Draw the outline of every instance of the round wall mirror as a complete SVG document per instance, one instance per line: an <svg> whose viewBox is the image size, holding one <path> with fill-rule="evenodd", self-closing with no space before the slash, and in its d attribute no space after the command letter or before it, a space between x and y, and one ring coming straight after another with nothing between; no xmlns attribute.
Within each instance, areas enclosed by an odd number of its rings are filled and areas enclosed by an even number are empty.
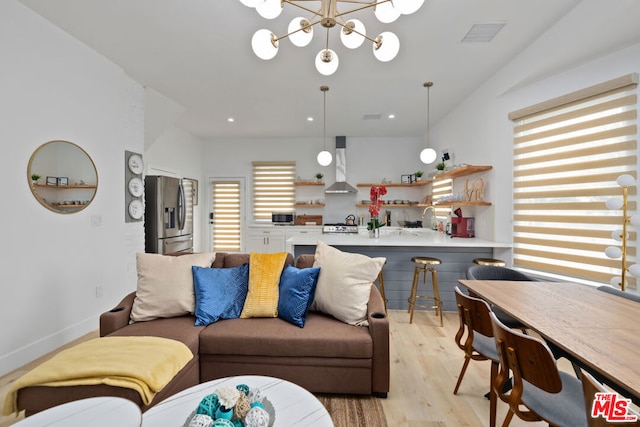
<svg viewBox="0 0 640 427"><path fill-rule="evenodd" d="M45 143L35 150L29 161L27 172L27 177L30 188L36 200L48 209L55 212L65 214L79 212L90 204L97 192L98 177L95 165L90 156L79 146L71 142L59 140L53 140Z"/></svg>

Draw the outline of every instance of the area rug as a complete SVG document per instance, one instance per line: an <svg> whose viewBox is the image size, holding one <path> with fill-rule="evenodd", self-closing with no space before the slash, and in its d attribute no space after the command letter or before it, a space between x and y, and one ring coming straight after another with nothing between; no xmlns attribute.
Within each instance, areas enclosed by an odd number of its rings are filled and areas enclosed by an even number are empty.
<svg viewBox="0 0 640 427"><path fill-rule="evenodd" d="M325 407L329 413L333 421L335 427L387 427L386 418L379 398L371 396L345 395L321 394L314 394Z"/></svg>

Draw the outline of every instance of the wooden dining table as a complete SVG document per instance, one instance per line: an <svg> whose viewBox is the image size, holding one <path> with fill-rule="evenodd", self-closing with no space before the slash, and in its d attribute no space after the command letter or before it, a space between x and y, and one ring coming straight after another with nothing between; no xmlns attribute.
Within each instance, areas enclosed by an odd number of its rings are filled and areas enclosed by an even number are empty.
<svg viewBox="0 0 640 427"><path fill-rule="evenodd" d="M640 401L640 303L615 295L600 291L596 287L574 283L529 281L459 280L470 292L497 306L566 352L571 361L590 372L609 386L638 405Z"/></svg>

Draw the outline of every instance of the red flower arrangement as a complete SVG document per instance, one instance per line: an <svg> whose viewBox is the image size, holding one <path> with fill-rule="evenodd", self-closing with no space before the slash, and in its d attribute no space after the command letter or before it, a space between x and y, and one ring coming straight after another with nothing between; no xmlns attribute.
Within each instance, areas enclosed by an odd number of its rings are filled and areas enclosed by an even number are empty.
<svg viewBox="0 0 640 427"><path fill-rule="evenodd" d="M386 195L387 191L386 186L372 186L370 192L370 199L372 203L369 207L369 212L371 215L371 220L368 224L368 229L379 228L382 224L379 223L378 219L378 215L380 211L383 201L382 196Z"/></svg>

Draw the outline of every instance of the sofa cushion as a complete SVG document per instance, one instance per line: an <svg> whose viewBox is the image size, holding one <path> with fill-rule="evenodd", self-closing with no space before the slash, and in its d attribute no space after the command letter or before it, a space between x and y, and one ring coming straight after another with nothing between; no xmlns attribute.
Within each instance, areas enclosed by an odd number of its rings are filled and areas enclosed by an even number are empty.
<svg viewBox="0 0 640 427"><path fill-rule="evenodd" d="M184 343L195 356L199 353L199 334L204 330L205 326L194 326L195 317L188 315L178 317L158 319L148 322L142 322L132 323L111 333L107 336L152 336L173 339Z"/></svg>
<svg viewBox="0 0 640 427"><path fill-rule="evenodd" d="M291 323L300 327L304 327L306 315L313 300L319 274L321 268L312 268L300 269L287 264L280 277L278 307L278 316L283 319Z"/></svg>
<svg viewBox="0 0 640 427"><path fill-rule="evenodd" d="M131 313L131 320L135 322L193 314L195 310L195 298L191 266L196 265L202 267L210 267L215 257L215 253L206 253L190 254L176 257L157 254L137 253L136 258L138 278L136 294Z"/></svg>
<svg viewBox="0 0 640 427"><path fill-rule="evenodd" d="M352 325L367 325L367 308L372 282L376 279L386 260L384 257L372 258L361 254L344 252L328 245L318 240L316 247L314 266L321 268L314 300L310 309L327 313L342 321Z"/></svg>
<svg viewBox="0 0 640 427"><path fill-rule="evenodd" d="M368 328L357 327L340 322L328 315L310 311L307 316L304 328L300 328L280 318L260 318L223 320L207 326L200 334L200 354L299 357L358 358L371 358L373 353L373 343Z"/></svg>
<svg viewBox="0 0 640 427"><path fill-rule="evenodd" d="M278 299L279 295L278 288L280 278L287 256L287 252L271 253L258 253L250 252L248 292L240 318L261 317L277 317L278 313Z"/></svg>
<svg viewBox="0 0 640 427"><path fill-rule="evenodd" d="M196 319L195 326L206 325L222 319L239 318L247 295L249 271L249 265L245 264L241 266L228 268L207 268L192 266L194 281L196 305L195 310Z"/></svg>

